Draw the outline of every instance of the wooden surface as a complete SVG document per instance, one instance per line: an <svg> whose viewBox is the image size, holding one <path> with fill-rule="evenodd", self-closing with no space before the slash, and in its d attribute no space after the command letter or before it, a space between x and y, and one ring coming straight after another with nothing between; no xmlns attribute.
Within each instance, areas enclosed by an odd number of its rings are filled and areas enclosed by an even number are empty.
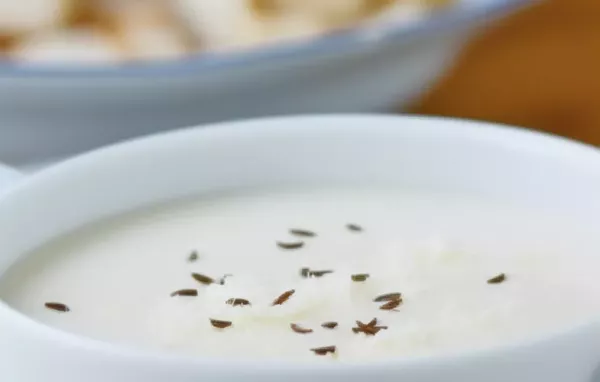
<svg viewBox="0 0 600 382"><path fill-rule="evenodd" d="M411 112L480 119L500 122L543 130L600 145L600 0L546 0L490 28L473 41L455 67Z"/></svg>

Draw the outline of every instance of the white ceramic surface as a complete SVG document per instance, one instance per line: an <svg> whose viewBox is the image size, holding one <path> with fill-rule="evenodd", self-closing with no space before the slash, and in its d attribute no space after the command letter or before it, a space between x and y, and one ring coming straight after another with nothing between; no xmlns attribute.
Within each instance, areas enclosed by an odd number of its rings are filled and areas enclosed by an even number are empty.
<svg viewBox="0 0 600 382"><path fill-rule="evenodd" d="M24 253L57 236L98 219L165 200L201 193L243 187L325 184L395 184L415 190L437 190L555 209L595 220L600 214L600 153L594 148L561 139L521 130L465 121L411 117L342 115L338 116L258 120L164 134L115 146L73 159L19 181L0 198L0 275ZM142 381L155 382L229 381L238 380L269 382L282 381L377 381L434 382L439 381L486 382L590 382L600 363L600 318L583 326L567 328L562 332L504 347L454 356L399 359L395 362L348 365L256 362L250 363L200 358L182 358L118 347L64 333L34 322L0 303L0 356L3 376L7 381L116 382Z"/></svg>
<svg viewBox="0 0 600 382"><path fill-rule="evenodd" d="M0 159L18 166L76 153L105 144L146 133L220 120L295 113L355 112L381 110L403 105L424 91L451 62L472 29L483 22L504 14L530 0L458 0L456 6L418 22L376 30L355 30L312 41L260 49L246 53L206 55L167 64L134 65L114 68L16 68L0 64Z"/></svg>
<svg viewBox="0 0 600 382"><path fill-rule="evenodd" d="M20 176L19 172L7 166L0 163L0 192L6 189L17 180Z"/></svg>

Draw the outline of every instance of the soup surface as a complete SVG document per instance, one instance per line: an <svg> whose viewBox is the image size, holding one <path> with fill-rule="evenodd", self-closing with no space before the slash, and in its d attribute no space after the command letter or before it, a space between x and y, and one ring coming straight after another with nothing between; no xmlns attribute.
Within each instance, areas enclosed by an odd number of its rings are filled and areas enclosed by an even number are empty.
<svg viewBox="0 0 600 382"><path fill-rule="evenodd" d="M600 240L589 225L560 214L439 194L415 195L398 189L355 189L252 191L180 201L97 223L43 246L7 271L0 283L0 296L12 307L42 323L96 339L190 355L241 358L259 357L349 362L456 352L515 341L561 329L589 320L600 311L596 253Z"/></svg>

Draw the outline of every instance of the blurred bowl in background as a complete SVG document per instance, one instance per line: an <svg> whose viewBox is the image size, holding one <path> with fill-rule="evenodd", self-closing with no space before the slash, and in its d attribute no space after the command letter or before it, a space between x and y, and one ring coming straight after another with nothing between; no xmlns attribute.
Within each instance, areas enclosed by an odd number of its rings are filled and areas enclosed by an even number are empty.
<svg viewBox="0 0 600 382"><path fill-rule="evenodd" d="M118 65L16 65L4 62L0 66L0 159L19 166L66 156L119 140L167 129L222 120L282 114L382 111L408 102L418 96L447 68L473 30L489 20L509 13L530 0L456 0L455 4L432 13L427 17L366 26L333 33L318 38L286 42L240 51L205 53L172 61L152 62L134 62Z"/></svg>

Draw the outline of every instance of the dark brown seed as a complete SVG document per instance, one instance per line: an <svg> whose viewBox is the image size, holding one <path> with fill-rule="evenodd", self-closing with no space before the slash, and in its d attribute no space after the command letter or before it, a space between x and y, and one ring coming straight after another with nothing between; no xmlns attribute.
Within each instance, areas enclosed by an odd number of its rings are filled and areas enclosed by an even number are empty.
<svg viewBox="0 0 600 382"><path fill-rule="evenodd" d="M321 325L323 328L330 329L335 329L338 325L338 323L336 322L326 322Z"/></svg>
<svg viewBox="0 0 600 382"><path fill-rule="evenodd" d="M194 262L198 260L199 256L199 255L197 251L193 251L188 257L188 261L190 262Z"/></svg>
<svg viewBox="0 0 600 382"><path fill-rule="evenodd" d="M367 335L375 335L381 330L376 327L369 327L364 329L358 328L353 328L353 331L356 333L361 333L361 332Z"/></svg>
<svg viewBox="0 0 600 382"><path fill-rule="evenodd" d="M192 277L197 281L201 283L207 285L212 284L216 281L214 279L205 275L197 273L192 273Z"/></svg>
<svg viewBox="0 0 600 382"><path fill-rule="evenodd" d="M249 301L245 299L239 298L232 298L228 300L227 299L226 303L233 306L246 306L251 305Z"/></svg>
<svg viewBox="0 0 600 382"><path fill-rule="evenodd" d="M335 271L331 270L327 270L313 271L309 269L311 268L303 267L305 268L301 268L300 273L301 276L305 278L314 277L322 277L327 274L333 273Z"/></svg>
<svg viewBox="0 0 600 382"><path fill-rule="evenodd" d="M355 232L362 232L363 230L364 229L360 226L356 224L347 224L346 227L349 230Z"/></svg>
<svg viewBox="0 0 600 382"><path fill-rule="evenodd" d="M377 334L380 330L387 330L389 326L373 326L375 327L370 327L363 329L356 327L352 328L353 333L363 333L367 335L373 335Z"/></svg>
<svg viewBox="0 0 600 382"><path fill-rule="evenodd" d="M280 295L277 299L274 300L272 304L273 306L277 305L281 305L287 301L295 292L295 290L289 290Z"/></svg>
<svg viewBox="0 0 600 382"><path fill-rule="evenodd" d="M304 334L312 333L314 331L311 329L304 328L296 324L292 323L290 326L293 331L297 333Z"/></svg>
<svg viewBox="0 0 600 382"><path fill-rule="evenodd" d="M330 274L334 272L333 270L323 270L319 271L311 271L309 272L309 276L316 277L321 277L327 274Z"/></svg>
<svg viewBox="0 0 600 382"><path fill-rule="evenodd" d="M402 303L402 299L397 299L399 300L395 300L389 301L380 307L381 310L392 310L396 308Z"/></svg>
<svg viewBox="0 0 600 382"><path fill-rule="evenodd" d="M47 302L46 304L45 302L45 307L52 310L60 312L69 312L70 310L70 308L66 305L61 303L53 302Z"/></svg>
<svg viewBox="0 0 600 382"><path fill-rule="evenodd" d="M300 237L315 237L316 235L317 234L313 232L308 230L300 229L290 229L290 234Z"/></svg>
<svg viewBox="0 0 600 382"><path fill-rule="evenodd" d="M401 293L387 293L389 294L384 294L379 296L374 299L374 302L383 302L397 300L401 300Z"/></svg>
<svg viewBox="0 0 600 382"><path fill-rule="evenodd" d="M323 347L310 349L312 351L317 355L325 355L329 353L335 353L336 349L336 347L334 346L325 346L327 347Z"/></svg>
<svg viewBox="0 0 600 382"><path fill-rule="evenodd" d="M305 268L301 268L300 273L301 276L305 278L308 278L310 275L310 268L304 267Z"/></svg>
<svg viewBox="0 0 600 382"><path fill-rule="evenodd" d="M369 274L356 274L351 276L352 281L357 282L363 282L367 280L370 276Z"/></svg>
<svg viewBox="0 0 600 382"><path fill-rule="evenodd" d="M171 292L171 297L180 296L196 296L198 295L198 291L195 289L184 289L176 291L172 293Z"/></svg>
<svg viewBox="0 0 600 382"><path fill-rule="evenodd" d="M364 329L368 329L376 325L376 320L374 324L373 321L369 322L368 324L364 324L364 323L358 320L356 322L358 328L364 330Z"/></svg>
<svg viewBox="0 0 600 382"><path fill-rule="evenodd" d="M376 319L374 319L375 321L374 323L373 320L367 324L365 324L360 321L356 320L357 327L353 328L352 329L354 333L361 333L361 332L367 335L374 335L378 333L379 329L375 326L376 324Z"/></svg>
<svg viewBox="0 0 600 382"><path fill-rule="evenodd" d="M352 328L353 333L363 333L367 335L375 335L381 330L386 330L389 328L386 326L378 326L377 323L378 322L377 318L373 318L369 323L365 324L360 321L356 320L357 327Z"/></svg>
<svg viewBox="0 0 600 382"><path fill-rule="evenodd" d="M352 328L352 331L355 333L363 333L367 335L371 335L373 336L377 334L381 329L386 328L387 330L387 327L382 327L376 326L374 327L367 327L363 329L358 327Z"/></svg>
<svg viewBox="0 0 600 382"><path fill-rule="evenodd" d="M227 328L231 326L233 322L229 321L225 321L221 320L210 319L210 321L213 327L221 329Z"/></svg>
<svg viewBox="0 0 600 382"><path fill-rule="evenodd" d="M304 242L300 242L277 242L277 246L283 249L290 250L299 249L303 247L304 246Z"/></svg>
<svg viewBox="0 0 600 382"><path fill-rule="evenodd" d="M506 275L503 273L492 278L487 281L488 284L499 284L505 281L506 279Z"/></svg>

